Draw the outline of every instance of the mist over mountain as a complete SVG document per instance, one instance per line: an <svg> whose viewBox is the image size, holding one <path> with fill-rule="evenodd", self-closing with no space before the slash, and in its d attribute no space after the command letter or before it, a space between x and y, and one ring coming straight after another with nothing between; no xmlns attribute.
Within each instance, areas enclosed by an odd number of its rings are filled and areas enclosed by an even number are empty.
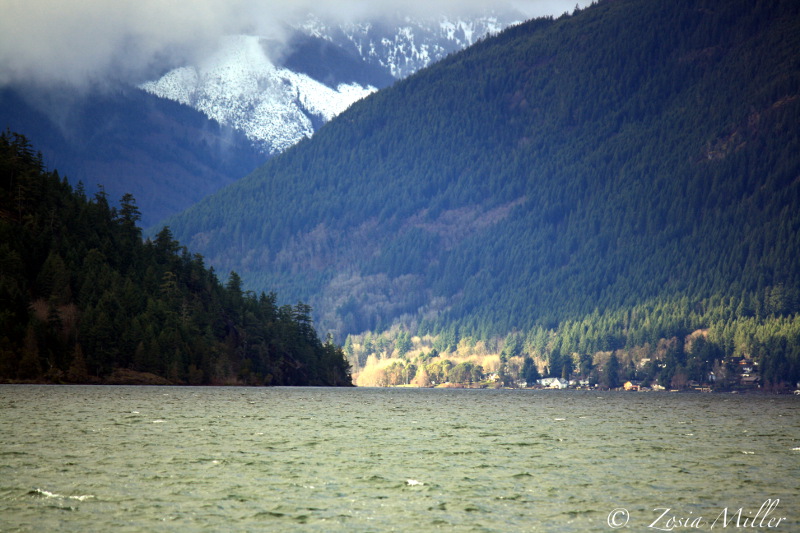
<svg viewBox="0 0 800 533"><path fill-rule="evenodd" d="M285 41L278 41L255 35L237 35L223 38L217 51L196 65L188 65L171 70L158 79L140 84L140 88L154 95L175 101L198 110L219 123L243 132L260 151L269 155L280 153L303 138L310 137L318 127L346 109L354 102L486 36L522 19L523 15L513 10L465 19L442 17L428 20L397 16L384 16L365 22L331 24L316 16L310 16L291 30L290 37Z"/></svg>
<svg viewBox="0 0 800 533"><path fill-rule="evenodd" d="M113 199L132 192L142 206L144 226L151 226L252 171L269 157L312 135L316 129L359 99L432 62L524 17L520 12L508 10L500 14L435 19L378 16L372 21L342 22L347 16L303 16L290 25L279 21L250 29L265 32L217 36L211 31L211 43L205 42L178 67L159 70L159 65L168 64L168 54L157 57L138 74L151 81L136 81L127 72L134 68L106 69L115 74L92 81L77 80L60 65L52 65L49 72L24 73L0 53L0 59L8 64L0 94L0 127L25 133L42 152L46 163L69 177L82 180L91 194L101 185ZM91 70L101 65L85 65L73 59L77 68Z"/></svg>
<svg viewBox="0 0 800 533"><path fill-rule="evenodd" d="M554 327L592 315L609 321L604 332L579 335L595 349L655 341L710 320L701 309L727 309L731 318L797 312L800 281L800 135L800 19L794 2L722 2L625 0L604 2L557 19L545 18L512 27L364 99L255 172L168 221L179 240L204 255L219 272L237 271L251 290L276 290L290 302L299 298L315 307L319 326L339 336L400 325L413 331L484 337L519 330ZM680 318L649 323L651 311Z"/></svg>
<svg viewBox="0 0 800 533"><path fill-rule="evenodd" d="M498 2L486 0L199 0L189 3L164 2L157 0L86 0L68 3L54 3L48 0L6 3L0 21L0 85L30 84L45 88L62 84L85 89L110 82L136 84L151 79L155 69L167 69L196 63L215 51L219 38L231 35L257 35L284 42L291 36L293 28L307 20L310 13L334 25L375 20L396 13L419 19L439 18L443 13L452 18L470 18L498 8ZM527 18L571 11L577 3L571 0L511 0L511 4Z"/></svg>

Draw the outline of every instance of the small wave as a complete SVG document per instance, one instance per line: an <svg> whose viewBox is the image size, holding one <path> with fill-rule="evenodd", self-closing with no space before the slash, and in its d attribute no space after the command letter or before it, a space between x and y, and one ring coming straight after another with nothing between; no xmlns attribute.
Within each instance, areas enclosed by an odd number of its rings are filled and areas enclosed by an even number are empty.
<svg viewBox="0 0 800 533"><path fill-rule="evenodd" d="M800 447L796 447L791 449L794 451L800 451Z"/></svg>
<svg viewBox="0 0 800 533"><path fill-rule="evenodd" d="M46 490L37 488L38 489L31 490L28 494L30 495L39 496L47 498L58 498L63 496L50 492Z"/></svg>
<svg viewBox="0 0 800 533"><path fill-rule="evenodd" d="M44 489L36 488L28 493L28 494L44 498L53 499L67 499L81 501L85 501L96 497L93 495L75 495L67 496L51 492Z"/></svg>
<svg viewBox="0 0 800 533"><path fill-rule="evenodd" d="M554 421L564 421L567 419L565 418L554 418Z"/></svg>
<svg viewBox="0 0 800 533"><path fill-rule="evenodd" d="M152 421L154 422L152 423L165 423L166 421L162 419L157 419Z"/></svg>
<svg viewBox="0 0 800 533"><path fill-rule="evenodd" d="M750 455L754 455L755 453L756 452L750 451L748 451L742 450L742 454Z"/></svg>
<svg viewBox="0 0 800 533"><path fill-rule="evenodd" d="M424 483L414 479L408 479L407 478L406 483L408 486L422 486L425 484Z"/></svg>

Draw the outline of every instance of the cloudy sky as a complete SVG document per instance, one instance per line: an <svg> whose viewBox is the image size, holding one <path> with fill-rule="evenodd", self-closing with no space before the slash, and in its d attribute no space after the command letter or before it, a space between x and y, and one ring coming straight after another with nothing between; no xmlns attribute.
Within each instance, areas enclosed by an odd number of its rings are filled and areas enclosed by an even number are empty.
<svg viewBox="0 0 800 533"><path fill-rule="evenodd" d="M59 82L82 85L107 79L138 81L155 66L175 65L201 57L211 51L221 35L248 32L280 39L285 23L295 21L312 11L324 17L336 16L343 19L364 18L385 12L417 14L445 13L452 14L499 5L493 0L278 0L2 0L2 16L0 20L0 85L18 81L40 84ZM572 0L514 0L512 4L530 17L562 14L588 2Z"/></svg>

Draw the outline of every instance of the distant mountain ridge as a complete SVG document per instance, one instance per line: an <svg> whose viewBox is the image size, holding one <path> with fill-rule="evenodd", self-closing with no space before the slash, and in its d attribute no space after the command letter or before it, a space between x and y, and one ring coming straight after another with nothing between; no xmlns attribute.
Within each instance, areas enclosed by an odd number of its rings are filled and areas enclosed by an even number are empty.
<svg viewBox="0 0 800 533"><path fill-rule="evenodd" d="M140 88L154 95L181 103L204 113L210 118L244 133L262 153L273 155L312 135L317 128L363 97L476 42L479 38L498 32L510 24L521 20L521 14L509 12L502 15L492 14L467 20L442 17L436 20L412 19L408 17L388 17L374 21L332 25L313 15L296 27L288 43L282 44L254 35L236 35L225 38L214 55L199 65L176 68L158 79L141 84Z"/></svg>
<svg viewBox="0 0 800 533"><path fill-rule="evenodd" d="M198 111L171 101L159 98L132 87L122 87L85 94L65 86L39 92L32 100L24 87L0 89L0 125L13 131L23 132L36 143L48 168L57 170L74 184L81 180L89 193L93 193L101 187L115 202L126 193L132 193L143 208L143 223L149 226L212 193L263 163L265 158L242 133L211 120Z"/></svg>
<svg viewBox="0 0 800 533"><path fill-rule="evenodd" d="M284 43L253 35L234 35L224 38L217 53L201 65L184 65L142 85L146 91L127 86L84 93L63 85L50 88L0 87L0 128L25 133L42 152L46 164L71 178L82 180L90 194L101 184L113 200L129 192L137 198L143 214L143 225L150 227L252 171L266 160L312 134L319 127L360 98L468 44L488 32L495 32L522 16L511 11L505 15L489 15L449 22L435 21L366 22L352 25L326 24L321 18L310 18Z"/></svg>
<svg viewBox="0 0 800 533"><path fill-rule="evenodd" d="M369 64L378 66L388 72L394 79L401 79L443 58L447 55L470 46L482 38L498 33L507 26L524 21L524 16L510 7L470 17L450 17L445 15L427 19L396 14L371 21L332 25L313 15L297 28L302 33L326 40L345 50L354 51Z"/></svg>
<svg viewBox="0 0 800 533"><path fill-rule="evenodd" d="M311 302L321 328L339 336L400 325L415 331L484 336L531 328L550 328L594 313L627 313L629 323L639 307L668 305L706 309L723 301L745 310L777 291L780 301L761 306L785 314L800 310L800 131L800 6L790 2L724 2L619 0L602 2L560 19L539 19L508 29L360 101L306 139L245 178L168 221L177 236L222 272L236 270L252 290L276 290L287 298ZM597 334L595 350L626 343L624 324L612 334Z"/></svg>

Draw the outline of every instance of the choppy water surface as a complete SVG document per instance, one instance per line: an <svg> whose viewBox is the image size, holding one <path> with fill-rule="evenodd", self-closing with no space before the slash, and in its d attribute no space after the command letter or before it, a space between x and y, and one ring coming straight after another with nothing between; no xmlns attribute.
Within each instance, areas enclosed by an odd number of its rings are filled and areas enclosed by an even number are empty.
<svg viewBox="0 0 800 533"><path fill-rule="evenodd" d="M764 530L800 531L800 398L696 394L465 390L0 386L0 531L610 531L609 522L640 532L666 526L670 516L693 525L685 530L736 530L737 510L742 507L740 526L769 500L781 502L757 516Z"/></svg>

